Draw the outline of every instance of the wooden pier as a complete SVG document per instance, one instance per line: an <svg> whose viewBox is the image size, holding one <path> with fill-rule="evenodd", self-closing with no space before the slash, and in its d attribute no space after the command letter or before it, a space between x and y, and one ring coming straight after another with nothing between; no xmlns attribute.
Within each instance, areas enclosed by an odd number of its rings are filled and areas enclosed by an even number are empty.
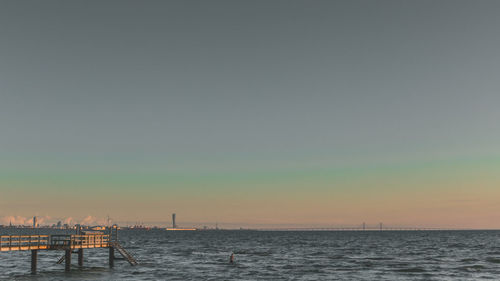
<svg viewBox="0 0 500 281"><path fill-rule="evenodd" d="M83 250L93 248L109 248L109 266L113 268L115 257L115 249L126 260L132 265L138 265L137 261L120 245L117 239L117 226L112 226L110 234L96 233L95 232L87 233L78 231L76 235L63 235L59 234L55 235L16 235L0 236L0 252L11 251L31 251L31 270L32 274L36 274L37 268L37 261L38 251L43 250L56 250L65 251L64 255L57 261L58 265L65 261L65 270L70 272L71 266L71 258L73 253L78 254L78 266L83 266Z"/></svg>

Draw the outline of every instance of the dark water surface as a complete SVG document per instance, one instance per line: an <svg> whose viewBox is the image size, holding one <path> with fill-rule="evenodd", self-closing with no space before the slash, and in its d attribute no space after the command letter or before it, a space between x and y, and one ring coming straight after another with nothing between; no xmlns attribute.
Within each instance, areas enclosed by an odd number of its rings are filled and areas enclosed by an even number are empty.
<svg viewBox="0 0 500 281"><path fill-rule="evenodd" d="M124 261L116 261L114 270L108 268L108 249L95 249L85 250L84 268L76 267L76 254L73 258L73 270L68 273L64 273L64 265L57 265L56 261L62 255L63 251L39 251L39 273L35 276L30 275L30 251L0 253L0 280L276 280L500 280L500 231L394 231L310 232L292 231L288 232L254 231L207 231L185 232L147 231L120 231L121 244L138 259L141 265L133 267ZM228 263L231 252L235 252L235 264Z"/></svg>

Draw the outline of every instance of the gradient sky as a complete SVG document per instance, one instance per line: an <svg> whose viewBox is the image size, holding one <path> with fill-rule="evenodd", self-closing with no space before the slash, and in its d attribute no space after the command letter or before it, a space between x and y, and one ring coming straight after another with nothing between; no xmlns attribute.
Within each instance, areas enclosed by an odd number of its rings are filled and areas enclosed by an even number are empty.
<svg viewBox="0 0 500 281"><path fill-rule="evenodd" d="M378 224L417 226L500 228L500 1L234 1L15 1L0 1L0 224L37 215L49 221L72 218L75 222L110 217L119 222L169 223L171 213L176 212L180 224L217 222L227 226L336 225Z"/></svg>

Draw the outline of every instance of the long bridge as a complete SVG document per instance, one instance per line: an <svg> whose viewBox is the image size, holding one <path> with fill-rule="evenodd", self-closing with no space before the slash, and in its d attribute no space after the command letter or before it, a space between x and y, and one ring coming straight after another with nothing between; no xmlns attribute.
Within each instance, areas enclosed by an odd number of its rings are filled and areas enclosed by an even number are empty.
<svg viewBox="0 0 500 281"><path fill-rule="evenodd" d="M37 267L37 261L38 251L43 250L56 250L65 251L65 254L61 257L57 263L65 262L65 270L70 272L71 266L71 257L73 253L78 254L78 265L83 267L83 250L93 248L109 248L109 266L112 267L114 266L115 254L115 250L122 255L123 259L128 261L132 265L138 265L137 261L119 244L117 237L118 226L114 225L110 230L110 234L106 234L99 232L83 232L78 230L76 235L64 235L59 234L49 235L10 235L0 236L0 252L13 251L31 251L31 273L36 275Z"/></svg>

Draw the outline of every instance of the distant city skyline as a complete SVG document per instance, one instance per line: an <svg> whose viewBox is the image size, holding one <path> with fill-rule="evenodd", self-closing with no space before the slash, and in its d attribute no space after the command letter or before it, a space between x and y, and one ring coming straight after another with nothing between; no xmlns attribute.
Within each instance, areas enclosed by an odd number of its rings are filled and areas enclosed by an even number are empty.
<svg viewBox="0 0 500 281"><path fill-rule="evenodd" d="M105 223L108 215L116 222L170 222L172 212L178 215L177 222L199 222L241 225L322 225L385 224L389 225L470 228L500 228L500 85L497 78L500 71L500 1L308 1L72 1L2 1L0 9L0 151L0 224L8 225L9 220L30 221L37 215L39 225L46 221Z"/></svg>
<svg viewBox="0 0 500 281"><path fill-rule="evenodd" d="M65 218L39 217L35 216L30 218L6 216L0 219L0 226L15 226L34 227L35 219L37 227L55 227L59 228L70 227L77 225L90 226L109 226L115 224L121 227L150 227L174 229L176 228L193 227L199 229L215 229L219 228L224 229L254 229L258 230L277 229L294 229L298 230L303 229L354 229L363 230L394 229L398 230L405 229L426 229L430 230L435 229L500 229L493 227L469 227L453 225L439 224L387 224L375 221L371 222L331 223L332 224L316 223L273 223L269 224L261 223L229 222L197 221L182 221L180 225L176 223L174 224L173 217L169 220L156 221L134 220L117 221L113 220L107 220L107 218L96 218L89 216L82 219L77 219L70 217Z"/></svg>

